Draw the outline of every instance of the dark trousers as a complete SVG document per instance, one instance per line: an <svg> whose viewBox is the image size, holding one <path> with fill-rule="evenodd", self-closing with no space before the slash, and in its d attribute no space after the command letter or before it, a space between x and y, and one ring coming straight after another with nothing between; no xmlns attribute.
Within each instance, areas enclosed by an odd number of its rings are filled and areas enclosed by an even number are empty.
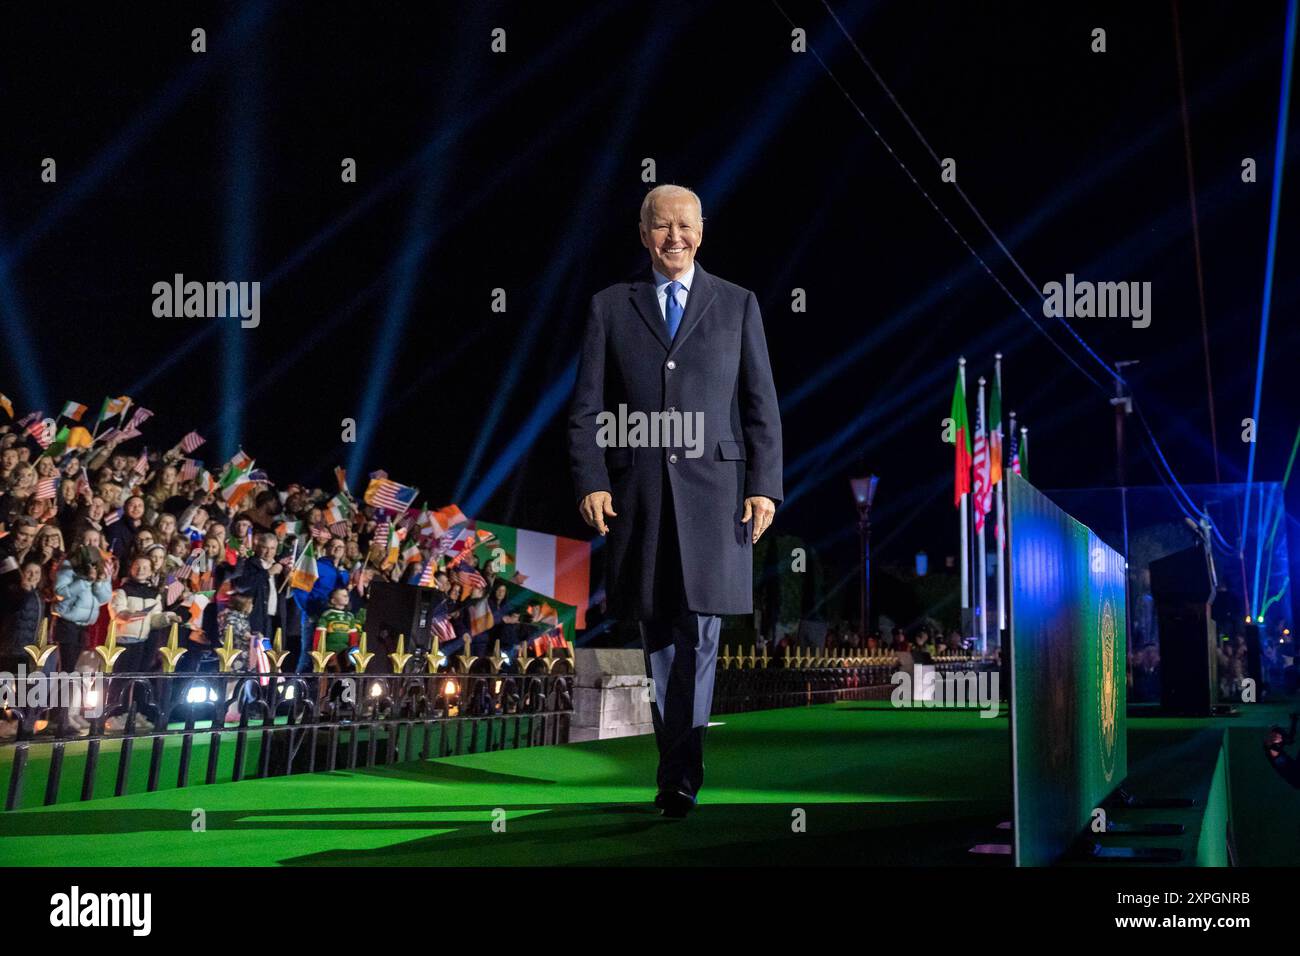
<svg viewBox="0 0 1300 956"><path fill-rule="evenodd" d="M703 746L711 706L721 621L719 616L685 612L670 619L640 622L647 675L652 679L654 694L651 710L659 753L657 783L659 792L680 792L694 799L703 784Z"/></svg>
<svg viewBox="0 0 1300 956"><path fill-rule="evenodd" d="M655 612L650 619L639 621L647 674L653 682L654 698L651 709L659 753L657 781L659 792L680 792L694 799L703 783L703 745L712 701L721 616L690 611L680 559L680 546L671 491L665 495L661 515L653 589ZM665 471L664 488L671 488Z"/></svg>
<svg viewBox="0 0 1300 956"><path fill-rule="evenodd" d="M59 647L59 666L62 671L68 673L75 671L78 657L85 648L85 626L75 624L63 618L56 618L54 630L54 641Z"/></svg>
<svg viewBox="0 0 1300 956"><path fill-rule="evenodd" d="M156 681L150 679L146 685L134 678L129 685L126 678L110 679L109 709L113 709L126 703L129 687L134 696L138 712L151 722L156 722L158 715L156 700L159 689ZM153 634L141 641L120 645L125 649L114 664L114 673L122 675L153 672L158 645Z"/></svg>

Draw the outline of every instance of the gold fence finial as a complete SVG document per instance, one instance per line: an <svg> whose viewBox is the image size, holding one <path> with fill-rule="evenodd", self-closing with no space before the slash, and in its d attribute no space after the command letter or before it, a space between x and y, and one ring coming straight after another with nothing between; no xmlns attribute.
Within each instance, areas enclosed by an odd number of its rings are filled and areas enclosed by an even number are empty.
<svg viewBox="0 0 1300 956"><path fill-rule="evenodd" d="M177 664L181 656L186 653L186 649L179 646L179 622L173 622L170 628L167 644L157 651L163 662L163 672L168 673L174 673Z"/></svg>
<svg viewBox="0 0 1300 956"><path fill-rule="evenodd" d="M111 673L115 662L127 648L117 646L117 622L115 618L110 618L106 639L104 644L95 648L95 652L100 656L103 662L103 669L105 673Z"/></svg>
<svg viewBox="0 0 1300 956"><path fill-rule="evenodd" d="M36 644L25 645L24 650L33 661L34 669L39 670L43 668L49 656L57 650L58 645L49 643L48 639L49 633L49 619L43 616L38 627Z"/></svg>

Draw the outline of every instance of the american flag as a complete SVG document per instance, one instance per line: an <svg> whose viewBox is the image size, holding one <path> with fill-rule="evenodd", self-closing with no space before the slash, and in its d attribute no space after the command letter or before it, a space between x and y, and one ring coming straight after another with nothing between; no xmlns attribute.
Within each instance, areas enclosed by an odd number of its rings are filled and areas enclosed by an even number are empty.
<svg viewBox="0 0 1300 956"><path fill-rule="evenodd" d="M310 535L312 539L321 542L327 541L331 536L331 531L326 527L322 525L313 525L310 529Z"/></svg>
<svg viewBox="0 0 1300 956"><path fill-rule="evenodd" d="M451 552L459 540L464 529L458 528L446 532L439 537L432 550L433 556L440 556Z"/></svg>
<svg viewBox="0 0 1300 956"><path fill-rule="evenodd" d="M470 589L479 588L486 588L487 583L481 574L471 568L466 568L457 571L456 575L458 580L462 586Z"/></svg>
<svg viewBox="0 0 1300 956"><path fill-rule="evenodd" d="M437 561L435 557L431 557L425 564L418 581L418 585L422 587L432 587L434 584L434 578L437 572Z"/></svg>
<svg viewBox="0 0 1300 956"><path fill-rule="evenodd" d="M413 503L418 495L418 489L400 484L385 478L373 478L364 495L365 502L373 507L391 511L401 514L405 512Z"/></svg>
<svg viewBox="0 0 1300 956"><path fill-rule="evenodd" d="M338 521L328 526L331 533L338 537L345 537L349 529L349 523L346 521Z"/></svg>
<svg viewBox="0 0 1300 956"><path fill-rule="evenodd" d="M37 500L50 499L55 498L58 490L59 478L56 476L43 479L38 482L34 496Z"/></svg>
<svg viewBox="0 0 1300 956"><path fill-rule="evenodd" d="M973 457L974 486L972 495L975 529L977 533L983 530L985 517L990 510L991 500L990 467L989 451L985 431L983 390L981 386L977 408L974 434Z"/></svg>
<svg viewBox="0 0 1300 956"><path fill-rule="evenodd" d="M191 454L206 441L205 439L195 431L191 431L181 439L179 446L182 452L186 454Z"/></svg>
<svg viewBox="0 0 1300 956"><path fill-rule="evenodd" d="M133 466L133 471L142 477L148 473L149 467L149 463L147 453L143 451Z"/></svg>
<svg viewBox="0 0 1300 956"><path fill-rule="evenodd" d="M1011 471L1017 474L1021 473L1020 457L1019 452L1019 437L1017 431L1013 428L1011 433L1010 442L1010 449Z"/></svg>
<svg viewBox="0 0 1300 956"><path fill-rule="evenodd" d="M260 636L254 635L250 641L249 658L249 669L259 674L259 685L266 686L270 680L271 664L264 645L264 639Z"/></svg>
<svg viewBox="0 0 1300 956"><path fill-rule="evenodd" d="M453 626L445 613L439 612L434 614L430 622L430 627L439 644L446 644L456 640L456 634Z"/></svg>
<svg viewBox="0 0 1300 956"><path fill-rule="evenodd" d="M53 419L43 419L28 426L27 431L42 448L47 448L54 440L56 433L56 424Z"/></svg>
<svg viewBox="0 0 1300 956"><path fill-rule="evenodd" d="M121 507L104 516L103 521L104 528L117 522L122 517L123 511Z"/></svg>
<svg viewBox="0 0 1300 956"><path fill-rule="evenodd" d="M460 562L468 554L474 551L477 547L494 539L493 533L483 529L471 529L463 526L455 530L458 538L451 550L455 553L450 563L452 567Z"/></svg>
<svg viewBox="0 0 1300 956"><path fill-rule="evenodd" d="M188 481L193 479L197 476L199 469L199 463L196 459L183 459L178 478L182 481Z"/></svg>
<svg viewBox="0 0 1300 956"><path fill-rule="evenodd" d="M43 417L43 411L35 411L14 423L19 427L26 428L35 422L40 421Z"/></svg>
<svg viewBox="0 0 1300 956"><path fill-rule="evenodd" d="M172 575L168 575L165 591L165 602L168 606L173 605L180 599L185 587L184 581L182 577L184 569L181 570Z"/></svg>
<svg viewBox="0 0 1300 956"><path fill-rule="evenodd" d="M119 441L125 441L140 437L142 433L138 429L133 426L128 427L116 432L116 436Z"/></svg>
<svg viewBox="0 0 1300 956"><path fill-rule="evenodd" d="M92 490L86 471L83 468L78 472L76 490L79 496Z"/></svg>
<svg viewBox="0 0 1300 956"><path fill-rule="evenodd" d="M154 413L150 410L138 405L127 427L128 432L133 430L153 416Z"/></svg>

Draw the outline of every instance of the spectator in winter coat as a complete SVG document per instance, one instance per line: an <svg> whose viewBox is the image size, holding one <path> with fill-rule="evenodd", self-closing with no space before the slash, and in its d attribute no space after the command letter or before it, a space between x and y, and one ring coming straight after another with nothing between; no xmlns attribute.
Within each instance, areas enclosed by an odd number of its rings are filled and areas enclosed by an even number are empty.
<svg viewBox="0 0 1300 956"><path fill-rule="evenodd" d="M145 505L143 498L133 495L125 503L122 516L116 521L109 525L106 533L107 547L121 565L131 557L132 546L138 533L144 526Z"/></svg>
<svg viewBox="0 0 1300 956"><path fill-rule="evenodd" d="M39 588L42 578L42 566L37 560L28 558L22 563L16 580L12 584L13 592L5 596L4 605L7 609L0 619L0 670L15 674L20 664L32 664L24 649L26 645L36 643L40 624L46 613L46 603L42 597Z"/></svg>
<svg viewBox="0 0 1300 956"><path fill-rule="evenodd" d="M59 571L56 580L55 593L59 601L55 609L58 618L55 628L55 640L60 646L60 669L69 672L75 670L78 657L85 648L85 629L97 620L102 606L108 603L112 596L112 592L106 569L98 552L88 547L82 547L75 552Z"/></svg>

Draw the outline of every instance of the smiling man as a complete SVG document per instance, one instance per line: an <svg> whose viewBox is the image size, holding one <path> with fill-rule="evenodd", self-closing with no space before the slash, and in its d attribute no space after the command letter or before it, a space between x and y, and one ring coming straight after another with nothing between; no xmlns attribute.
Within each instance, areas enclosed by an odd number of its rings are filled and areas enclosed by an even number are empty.
<svg viewBox="0 0 1300 956"><path fill-rule="evenodd" d="M752 614L752 548L769 526L782 495L782 442L777 400L759 308L754 293L707 273L694 259L702 241L703 221L700 199L684 186L664 185L650 190L641 207L640 238L649 255L650 273L644 280L613 285L592 298L569 423L571 467L583 518L602 535L608 535L606 586L611 613L638 621L655 696L652 711L659 753L657 804L666 816L683 817L694 805L703 780L703 741L710 710L722 614ZM677 447L610 447L600 440L599 418L624 404L630 412L682 414L702 422L702 455L694 456Z"/></svg>

